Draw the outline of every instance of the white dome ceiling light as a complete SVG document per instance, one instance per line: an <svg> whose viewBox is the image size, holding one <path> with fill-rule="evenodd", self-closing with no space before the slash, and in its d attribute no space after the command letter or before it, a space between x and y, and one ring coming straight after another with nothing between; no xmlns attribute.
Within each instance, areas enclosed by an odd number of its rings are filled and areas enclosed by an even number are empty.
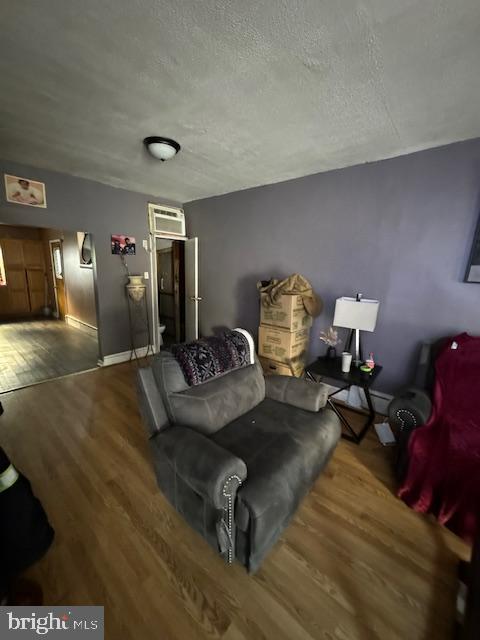
<svg viewBox="0 0 480 640"><path fill-rule="evenodd" d="M148 151L153 157L162 161L168 160L175 156L181 148L180 144L175 141L175 140L163 137L155 136L144 138L143 142Z"/></svg>

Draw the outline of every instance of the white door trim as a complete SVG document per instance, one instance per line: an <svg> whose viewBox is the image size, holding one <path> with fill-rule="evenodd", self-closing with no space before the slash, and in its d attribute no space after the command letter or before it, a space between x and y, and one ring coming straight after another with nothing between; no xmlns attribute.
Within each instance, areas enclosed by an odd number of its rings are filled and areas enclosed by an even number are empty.
<svg viewBox="0 0 480 640"><path fill-rule="evenodd" d="M62 248L62 242L60 238L56 239L49 239L49 245L50 261L52 273L52 281L54 292L56 311L55 309L56 318L59 318L59 310L57 289L56 285L55 268L53 256L52 245L55 243L59 243ZM63 268L63 250L62 252L62 270ZM65 280L63 277L64 281L64 288L65 286Z"/></svg>
<svg viewBox="0 0 480 640"><path fill-rule="evenodd" d="M198 237L189 238L185 246L185 333L185 341L197 340L199 336L199 308L198 304L201 299L199 295L198 252ZM193 303L193 324L194 332L189 335L190 322L188 322L189 318L189 312ZM193 273L194 277L192 282L190 282L191 271L187 274L187 264L193 267ZM194 260L193 265L187 257L188 253L191 256L190 248L192 248ZM189 285L193 285L193 290L188 291Z"/></svg>

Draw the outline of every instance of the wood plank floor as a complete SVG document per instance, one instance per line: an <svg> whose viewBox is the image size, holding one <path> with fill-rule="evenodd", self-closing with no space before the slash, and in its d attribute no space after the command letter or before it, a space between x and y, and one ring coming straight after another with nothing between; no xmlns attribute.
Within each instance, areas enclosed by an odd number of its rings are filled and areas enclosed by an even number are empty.
<svg viewBox="0 0 480 640"><path fill-rule="evenodd" d="M98 344L96 339L88 334L59 320L45 320L38 319L15 322L0 322L0 393L30 385L38 382L97 367L98 358Z"/></svg>
<svg viewBox="0 0 480 640"><path fill-rule="evenodd" d="M0 419L0 442L17 466L28 475L56 530L56 540L50 551L29 573L43 585L46 604L100 604L105 606L106 638L180 640L215 638L226 640L444 640L451 639L458 559L467 557L467 548L458 538L432 521L409 510L393 494L394 483L389 458L392 452L381 447L371 433L360 446L341 441L329 466L302 505L294 519L257 574L250 577L240 565L226 566L175 512L156 487L144 431L137 410L133 364L122 364L16 391L2 396L5 413Z"/></svg>

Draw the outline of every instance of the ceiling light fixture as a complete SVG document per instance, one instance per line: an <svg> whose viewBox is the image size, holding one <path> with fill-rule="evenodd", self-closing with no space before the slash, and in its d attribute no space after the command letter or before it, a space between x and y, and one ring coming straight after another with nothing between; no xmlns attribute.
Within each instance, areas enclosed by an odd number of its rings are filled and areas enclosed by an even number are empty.
<svg viewBox="0 0 480 640"><path fill-rule="evenodd" d="M167 138L156 136L152 136L144 139L143 142L148 151L153 157L162 161L168 160L175 156L181 148L180 144L174 140Z"/></svg>

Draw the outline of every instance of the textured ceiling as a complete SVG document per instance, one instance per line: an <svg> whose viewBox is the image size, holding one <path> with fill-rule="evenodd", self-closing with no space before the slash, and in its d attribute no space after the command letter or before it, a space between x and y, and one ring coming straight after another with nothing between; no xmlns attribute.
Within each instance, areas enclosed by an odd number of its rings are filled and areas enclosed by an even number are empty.
<svg viewBox="0 0 480 640"><path fill-rule="evenodd" d="M97 181L184 201L396 155L480 135L480 0L172 0L2 0L0 7L0 157L91 178ZM177 139L184 148L174 160L162 164L145 154L141 142L146 135L163 135Z"/></svg>

